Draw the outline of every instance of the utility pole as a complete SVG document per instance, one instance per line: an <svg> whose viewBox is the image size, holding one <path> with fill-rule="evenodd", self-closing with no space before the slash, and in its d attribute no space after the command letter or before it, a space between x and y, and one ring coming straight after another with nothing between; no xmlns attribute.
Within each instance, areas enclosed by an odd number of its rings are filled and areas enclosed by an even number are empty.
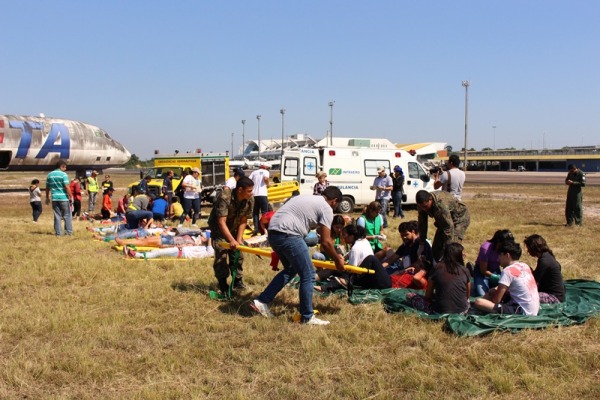
<svg viewBox="0 0 600 400"><path fill-rule="evenodd" d="M333 144L333 106L335 105L335 101L331 101L327 104L330 108L330 123L329 138L330 136L329 145L332 146Z"/></svg>
<svg viewBox="0 0 600 400"><path fill-rule="evenodd" d="M260 142L261 144L260 135L260 123L261 115L257 115L256 118L257 118L258 126L258 153L257 151L258 157L258 161L260 161Z"/></svg>
<svg viewBox="0 0 600 400"><path fill-rule="evenodd" d="M246 120L241 120L242 126L243 126L242 137L242 159L244 158L245 154L245 126Z"/></svg>
<svg viewBox="0 0 600 400"><path fill-rule="evenodd" d="M280 112L282 120L281 137L281 153L280 168L282 171L283 167L283 158L284 134L284 116L286 111L283 107L282 109L281 107Z"/></svg>
<svg viewBox="0 0 600 400"><path fill-rule="evenodd" d="M462 82L462 86L465 87L465 122L464 145L464 170L467 171L468 167L467 156L468 134L468 89L470 85L470 81L468 80L463 80Z"/></svg>

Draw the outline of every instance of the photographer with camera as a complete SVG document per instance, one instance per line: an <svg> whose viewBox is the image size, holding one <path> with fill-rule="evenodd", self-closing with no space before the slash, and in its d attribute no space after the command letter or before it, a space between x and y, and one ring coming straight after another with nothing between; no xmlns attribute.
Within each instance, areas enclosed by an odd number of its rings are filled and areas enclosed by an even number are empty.
<svg viewBox="0 0 600 400"><path fill-rule="evenodd" d="M444 191L451 193L457 200L461 200L463 186L465 181L465 173L459 169L460 159L457 155L453 154L449 158L446 171L441 171L438 167L437 171L433 169L431 171L434 181L434 188L438 190L441 186L443 192Z"/></svg>

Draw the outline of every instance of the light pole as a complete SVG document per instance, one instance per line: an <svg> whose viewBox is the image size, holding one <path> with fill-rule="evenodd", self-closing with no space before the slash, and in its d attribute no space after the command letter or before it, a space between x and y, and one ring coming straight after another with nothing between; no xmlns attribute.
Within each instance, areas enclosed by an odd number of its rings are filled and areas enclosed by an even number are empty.
<svg viewBox="0 0 600 400"><path fill-rule="evenodd" d="M280 169L284 168L283 167L283 156L284 136L284 116L286 111L283 107L282 109L281 107L280 112L282 120L281 137L281 152Z"/></svg>
<svg viewBox="0 0 600 400"><path fill-rule="evenodd" d="M258 126L258 153L257 151L258 157L259 162L260 160L260 127L260 123L261 115L257 115L256 118L257 118Z"/></svg>
<svg viewBox="0 0 600 400"><path fill-rule="evenodd" d="M465 172L468 168L467 155L467 147L468 139L467 141L468 133L468 89L470 85L470 81L468 80L463 80L462 82L462 86L465 87L465 124L464 147L464 168Z"/></svg>
<svg viewBox="0 0 600 400"><path fill-rule="evenodd" d="M231 152L230 157L231 159L234 155L234 134L232 131L231 136Z"/></svg>
<svg viewBox="0 0 600 400"><path fill-rule="evenodd" d="M329 134L330 140L329 143L331 147L333 144L333 107L335 103L335 101L331 101L327 104L330 108L330 127Z"/></svg>
<svg viewBox="0 0 600 400"><path fill-rule="evenodd" d="M243 126L242 137L242 160L245 156L245 126L246 120L241 120L242 126Z"/></svg>
<svg viewBox="0 0 600 400"><path fill-rule="evenodd" d="M492 126L493 130L493 150L495 151L496 149L496 145L495 140L496 136L495 134L496 130L496 126L494 126L496 125Z"/></svg>

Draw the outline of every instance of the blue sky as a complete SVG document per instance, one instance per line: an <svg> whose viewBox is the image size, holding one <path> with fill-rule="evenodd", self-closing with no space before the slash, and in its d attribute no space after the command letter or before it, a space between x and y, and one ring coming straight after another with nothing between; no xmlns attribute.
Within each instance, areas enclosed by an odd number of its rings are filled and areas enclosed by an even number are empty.
<svg viewBox="0 0 600 400"><path fill-rule="evenodd" d="M285 107L285 134L307 133L319 140L329 130L330 101L334 100L333 131L336 137L385 137L397 143L443 141L458 149L463 148L465 93L460 81L469 79L469 147L555 148L570 145L600 145L600 1L344 1L340 0L268 1L123 1L5 1L0 11L1 63L0 114L45 115L79 120L100 126L142 159L150 158L156 148L165 154L177 150L229 151L232 132L236 154L242 140L242 119L246 120L246 139L257 138L257 114L261 115L261 138L281 138L281 108Z"/></svg>

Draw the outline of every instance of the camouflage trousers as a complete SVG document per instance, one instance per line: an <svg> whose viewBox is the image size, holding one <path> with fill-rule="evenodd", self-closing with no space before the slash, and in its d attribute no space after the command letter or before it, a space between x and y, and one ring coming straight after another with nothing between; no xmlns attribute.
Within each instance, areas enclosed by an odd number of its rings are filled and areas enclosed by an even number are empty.
<svg viewBox="0 0 600 400"><path fill-rule="evenodd" d="M213 268L216 279L227 279L233 271L235 267L234 263L236 251L232 251L221 246L222 240L214 240L217 238L213 238L214 258ZM243 277L243 252L239 252L237 270L236 276L238 279Z"/></svg>
<svg viewBox="0 0 600 400"><path fill-rule="evenodd" d="M467 229L470 223L470 216L467 210L460 220L455 222L454 227L453 236L449 238L446 235L443 230L440 229L436 230L432 245L432 250L434 258L436 262L442 258L445 246L450 243L454 242L461 243L464 238Z"/></svg>

